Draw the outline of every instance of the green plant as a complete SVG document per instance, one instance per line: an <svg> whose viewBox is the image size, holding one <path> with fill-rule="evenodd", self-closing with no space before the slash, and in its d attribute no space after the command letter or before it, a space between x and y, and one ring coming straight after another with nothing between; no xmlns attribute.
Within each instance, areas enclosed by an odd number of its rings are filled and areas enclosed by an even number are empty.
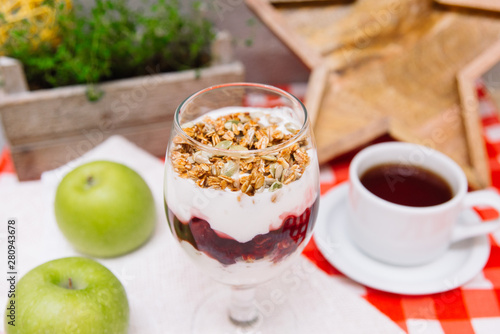
<svg viewBox="0 0 500 334"><path fill-rule="evenodd" d="M76 2L73 9L69 10L64 3L57 3L53 0L45 0L44 5L52 7L57 12L56 21L58 32L58 40L44 40L30 32L33 24L25 19L9 31L9 37L1 48L0 53L20 60L24 65L27 78L32 89L54 87L75 84L88 84L91 88L98 82L142 75L153 72L167 72L202 67L210 61L210 45L214 35L211 23L203 17L199 4L195 5L188 14L182 15L179 0L145 0L145 11L130 10L125 0L96 0L90 13L86 13L81 4ZM95 88L88 90L95 92Z"/></svg>

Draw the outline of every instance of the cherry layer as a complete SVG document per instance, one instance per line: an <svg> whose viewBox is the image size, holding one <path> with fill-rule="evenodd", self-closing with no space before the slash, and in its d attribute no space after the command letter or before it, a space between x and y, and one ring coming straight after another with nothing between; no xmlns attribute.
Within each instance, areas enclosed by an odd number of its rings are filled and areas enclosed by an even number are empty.
<svg viewBox="0 0 500 334"><path fill-rule="evenodd" d="M234 264L238 261L245 261L249 262L265 258L267 258L274 262L278 262L287 256L293 253L312 231L317 214L319 202L317 198L314 203L298 216L292 215L287 216L280 227L265 234L256 235L252 240L242 243L235 240L229 237L222 237L215 231L211 228L209 222L194 216L187 222L181 222L168 207L165 202L165 207L172 232L180 240L188 242L196 249L215 259L225 265L229 265Z"/></svg>

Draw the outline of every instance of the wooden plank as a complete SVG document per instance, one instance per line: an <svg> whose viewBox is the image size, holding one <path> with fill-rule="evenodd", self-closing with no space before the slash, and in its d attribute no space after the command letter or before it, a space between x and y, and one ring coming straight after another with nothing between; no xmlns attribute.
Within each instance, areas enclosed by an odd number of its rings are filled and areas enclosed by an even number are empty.
<svg viewBox="0 0 500 334"><path fill-rule="evenodd" d="M314 127L322 102L328 83L328 79L330 71L327 64L322 64L314 68L309 78L308 86L306 94L304 99L306 108L308 112L309 117L311 126Z"/></svg>
<svg viewBox="0 0 500 334"><path fill-rule="evenodd" d="M20 95L19 94L6 96L0 100L0 112L5 129L5 133L11 145L19 145L77 135L83 130L89 131L95 129L107 130L116 129L166 120L172 116L178 104L188 95L208 86L225 82L242 81L244 76L244 69L242 64L238 62L216 66L199 70L191 70L173 73L155 74L148 76L105 83L99 86L106 94L98 101L90 104L85 94L87 88L83 85L36 91Z"/></svg>
<svg viewBox="0 0 500 334"><path fill-rule="evenodd" d="M62 139L38 143L30 145L12 147L11 151L18 177L20 181L39 179L42 172L59 167L77 158L112 135L121 135L159 158L164 158L172 124L172 121L160 122L160 123L121 129L110 132L103 132L83 133L79 135Z"/></svg>
<svg viewBox="0 0 500 334"><path fill-rule="evenodd" d="M22 64L17 60L12 58L6 57L0 57L0 97L5 96L8 94L15 94L25 92L28 90L28 87Z"/></svg>
<svg viewBox="0 0 500 334"><path fill-rule="evenodd" d="M496 0L434 0L437 2L446 5L452 5L456 6L474 8L487 10L494 11L500 11L500 1Z"/></svg>
<svg viewBox="0 0 500 334"><path fill-rule="evenodd" d="M273 33L281 39L305 64L305 65L311 69L321 64L322 63L321 56L318 52L311 48L309 46L306 41L302 39L302 37L294 33L292 29L288 27L286 22L282 17L267 0L245 0L247 6L255 12L267 27L269 27Z"/></svg>
<svg viewBox="0 0 500 334"><path fill-rule="evenodd" d="M232 44L233 40L231 34L227 31L217 31L217 36L211 46L212 61L211 64L212 66L217 65L229 64L235 61L234 56L234 52Z"/></svg>
<svg viewBox="0 0 500 334"><path fill-rule="evenodd" d="M335 157L362 146L378 137L388 133L389 129L389 118L381 113L375 112L372 105L367 101L346 89L343 78L334 72L330 72L325 83L325 92L322 99L319 112L314 129L315 138L317 143L318 158L320 163L325 163Z"/></svg>
<svg viewBox="0 0 500 334"><path fill-rule="evenodd" d="M479 110L479 102L476 90L476 81L481 77L496 64L500 61L500 41L498 41L472 61L459 72L457 76L464 122L467 141L469 148L471 162L472 166L476 169L478 180L483 187L489 185L491 182L489 167L485 145L482 139L482 128Z"/></svg>

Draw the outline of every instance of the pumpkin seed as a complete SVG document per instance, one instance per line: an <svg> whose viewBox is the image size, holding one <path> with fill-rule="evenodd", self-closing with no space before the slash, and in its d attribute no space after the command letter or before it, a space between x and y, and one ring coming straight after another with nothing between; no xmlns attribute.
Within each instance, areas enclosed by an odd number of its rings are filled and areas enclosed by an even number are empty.
<svg viewBox="0 0 500 334"><path fill-rule="evenodd" d="M273 178L267 178L266 176L265 181L265 186L269 187L275 182L277 181Z"/></svg>
<svg viewBox="0 0 500 334"><path fill-rule="evenodd" d="M224 164L224 166L222 172L223 175L230 177L235 174L238 169L239 165L233 161L231 160Z"/></svg>
<svg viewBox="0 0 500 334"><path fill-rule="evenodd" d="M198 151L194 153L193 158L194 156L194 161L200 164L210 164L210 159L211 155L204 151Z"/></svg>
<svg viewBox="0 0 500 334"><path fill-rule="evenodd" d="M227 140L225 140L220 142L214 147L224 149L229 149L233 143L234 142Z"/></svg>
<svg viewBox="0 0 500 334"><path fill-rule="evenodd" d="M227 130L232 130L233 123L234 124L236 124L241 123L239 121L235 120L229 120L231 121L227 121L224 125L224 128Z"/></svg>
<svg viewBox="0 0 500 334"><path fill-rule="evenodd" d="M270 188L270 191L273 192L281 188L282 188L282 183L277 181L273 183Z"/></svg>

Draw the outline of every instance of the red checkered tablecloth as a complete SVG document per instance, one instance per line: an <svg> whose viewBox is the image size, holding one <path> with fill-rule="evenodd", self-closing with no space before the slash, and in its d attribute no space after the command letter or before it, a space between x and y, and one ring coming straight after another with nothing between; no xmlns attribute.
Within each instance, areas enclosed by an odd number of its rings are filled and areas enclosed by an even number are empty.
<svg viewBox="0 0 500 334"><path fill-rule="evenodd" d="M336 269L325 259L318 249L313 239L304 251L304 255L324 271L366 300L397 324L405 331L410 334L425 333L468 334L472 333L481 334L491 334L500 333L500 233L490 236L491 244L491 252L490 257L484 269L471 281L459 288L447 292L430 295L414 296L408 296L388 293L365 287L351 280ZM480 86L479 91L484 134L491 167L493 186L500 190L500 120L495 107L484 89ZM321 171L321 190L323 195L343 181L347 180L349 163L355 152L353 152L322 166ZM5 147L0 155L0 177L15 173L9 149ZM304 84L281 86L281 87L300 97L304 97L305 89ZM483 214L487 219L491 213L484 211Z"/></svg>

